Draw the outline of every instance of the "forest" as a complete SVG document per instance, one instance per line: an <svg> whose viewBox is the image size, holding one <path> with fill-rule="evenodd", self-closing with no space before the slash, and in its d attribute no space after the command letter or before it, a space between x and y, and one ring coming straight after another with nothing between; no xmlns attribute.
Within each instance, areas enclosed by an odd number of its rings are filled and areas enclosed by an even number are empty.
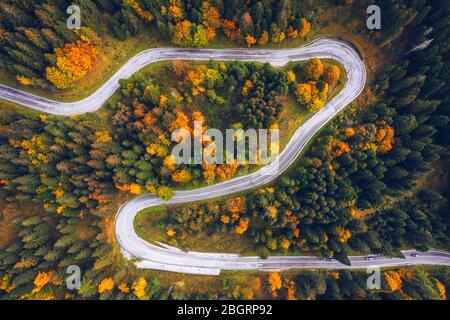
<svg viewBox="0 0 450 320"><path fill-rule="evenodd" d="M209 127L266 128L280 123L287 97L306 115L321 109L343 76L337 66L317 58L287 69L274 68L266 64L215 61L196 63L175 61L165 66L174 77L169 84L153 76L137 75L121 82L121 88L105 107L105 112L67 118L20 111L0 101L0 225L13 229L14 237L0 244L0 299L242 299L265 298L290 299L446 299L450 284L448 269L406 268L383 270L383 289L369 293L365 286L366 273L340 270L250 274L242 277L223 275L204 290L188 290L156 273L139 271L122 256L114 235L114 216L119 206L134 194L153 193L168 200L175 190L222 181L248 171L235 165L174 166L169 155L171 132L179 127L191 130L193 120L204 120ZM397 257L404 248L450 248L448 174L441 175L442 187L429 185L427 180L448 165L449 149L449 24L450 6L435 0L425 1L383 0L383 29L379 33L360 29L361 35L393 56L392 61L376 69L362 98L322 130L301 159L275 183L246 194L206 203L170 206L163 230L173 242L197 232L236 234L249 240L258 248L261 258L273 254L315 254L322 258L333 257L348 265L348 255L373 252ZM329 3L291 0L276 1L202 0L183 1L169 0L79 1L86 27L75 31L67 30L65 10L70 1L45 0L33 2L9 0L0 2L0 70L23 86L65 89L76 86L86 75L99 57L105 34L111 34L120 41L149 31L158 34L161 43L192 47L205 47L219 42L240 46L282 46L296 39L303 39L322 27L319 17ZM67 290L64 281L67 266L76 264L84 271L80 290ZM361 4L335 0L332 6L359 9ZM20 206L32 208L33 214L20 213Z"/></svg>

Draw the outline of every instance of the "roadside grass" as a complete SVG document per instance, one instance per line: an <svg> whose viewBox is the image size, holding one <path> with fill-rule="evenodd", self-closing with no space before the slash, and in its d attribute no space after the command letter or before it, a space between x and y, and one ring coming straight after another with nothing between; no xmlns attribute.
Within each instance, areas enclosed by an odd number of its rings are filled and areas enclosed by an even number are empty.
<svg viewBox="0 0 450 320"><path fill-rule="evenodd" d="M0 99L0 114L4 114L17 113L24 115L24 116L37 117L43 113L39 111L19 105L15 103L2 99Z"/></svg>

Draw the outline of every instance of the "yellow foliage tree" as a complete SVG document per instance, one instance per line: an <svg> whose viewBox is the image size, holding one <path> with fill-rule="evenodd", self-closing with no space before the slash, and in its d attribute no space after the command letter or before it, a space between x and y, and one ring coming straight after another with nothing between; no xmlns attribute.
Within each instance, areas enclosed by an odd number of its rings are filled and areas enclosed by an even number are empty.
<svg viewBox="0 0 450 320"><path fill-rule="evenodd" d="M167 97L163 95L160 96L159 104L161 107L165 107L167 105L168 101Z"/></svg>
<svg viewBox="0 0 450 320"><path fill-rule="evenodd" d="M273 220L277 218L278 214L278 210L277 209L274 205L267 206L265 213L269 218Z"/></svg>
<svg viewBox="0 0 450 320"><path fill-rule="evenodd" d="M241 218L240 220L239 218L239 222L237 226L235 226L234 231L237 234L241 234L245 233L245 232L248 228L248 220L246 219Z"/></svg>
<svg viewBox="0 0 450 320"><path fill-rule="evenodd" d="M307 63L305 67L305 73L306 77L312 80L317 80L321 77L324 72L324 67L322 61L318 58L311 58Z"/></svg>
<svg viewBox="0 0 450 320"><path fill-rule="evenodd" d="M134 284L132 288L133 288L134 295L140 300L143 300L147 298L146 296L147 282L144 277L140 277Z"/></svg>
<svg viewBox="0 0 450 320"><path fill-rule="evenodd" d="M344 130L346 137L350 137L354 136L356 132L355 131L353 128L349 127L345 128Z"/></svg>
<svg viewBox="0 0 450 320"><path fill-rule="evenodd" d="M297 99L299 103L306 106L307 105L311 102L312 98L312 91L311 84L309 83L302 83L298 85L295 92Z"/></svg>
<svg viewBox="0 0 450 320"><path fill-rule="evenodd" d="M190 172L186 169L180 169L182 170L178 170L172 173L171 177L174 182L181 183L185 183L191 180L191 176Z"/></svg>
<svg viewBox="0 0 450 320"><path fill-rule="evenodd" d="M289 240L288 239L283 237L280 241L280 247L285 250L288 250L291 244Z"/></svg>
<svg viewBox="0 0 450 320"><path fill-rule="evenodd" d="M209 1L204 1L202 4L202 17L203 21L202 23L209 31L209 29L214 30L219 28L222 24L222 22L220 14L217 8L213 6L211 6Z"/></svg>
<svg viewBox="0 0 450 320"><path fill-rule="evenodd" d="M294 72L290 70L288 71L287 72L287 76L288 82L293 83L297 82L296 81L296 76Z"/></svg>

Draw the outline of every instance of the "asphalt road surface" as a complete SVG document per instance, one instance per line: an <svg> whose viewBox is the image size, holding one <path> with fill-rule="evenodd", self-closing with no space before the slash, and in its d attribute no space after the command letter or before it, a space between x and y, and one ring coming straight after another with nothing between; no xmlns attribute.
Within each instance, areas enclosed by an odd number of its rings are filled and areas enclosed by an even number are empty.
<svg viewBox="0 0 450 320"><path fill-rule="evenodd" d="M123 205L117 213L115 229L117 238L125 257L133 260L137 267L185 273L218 275L221 270L283 270L295 268L322 268L333 269L379 267L410 265L450 265L450 254L439 250L431 250L425 253L418 253L413 250L404 252L405 259L374 256L368 260L361 256L350 257L351 267L347 266L335 261L325 261L312 256L274 256L264 259L254 256L241 256L234 254L188 252L160 243L149 243L138 237L133 228L133 222L137 213L143 209L159 205L191 202L220 197L260 187L274 180L291 165L315 133L358 96L364 88L366 81L366 71L364 63L349 43L329 38L321 38L304 47L278 50L228 49L219 50L209 49L157 48L143 51L132 58L99 89L90 96L77 102L68 103L53 101L0 84L0 97L33 109L57 115L69 116L98 110L119 87L119 80L127 78L148 64L165 60L231 60L267 62L277 65L282 65L290 61L306 60L314 57L335 59L346 68L347 81L342 90L318 112L297 129L287 145L274 162L253 173L203 188L186 191L178 191L170 201L165 202L153 195L145 195L137 197Z"/></svg>

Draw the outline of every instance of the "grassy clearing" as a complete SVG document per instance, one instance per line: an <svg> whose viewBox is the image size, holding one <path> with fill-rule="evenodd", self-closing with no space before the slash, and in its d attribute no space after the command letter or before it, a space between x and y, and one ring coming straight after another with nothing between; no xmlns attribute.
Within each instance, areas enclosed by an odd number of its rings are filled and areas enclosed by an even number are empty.
<svg viewBox="0 0 450 320"><path fill-rule="evenodd" d="M236 113L234 101L238 101L237 92L236 95L225 99L225 105L219 106L212 104L205 99L194 99L189 105L183 104L178 105L177 108L186 111L198 110L205 116L206 122L210 128L216 128L223 131L231 125ZM283 110L279 117L278 123L280 130L280 152L283 150L296 130L307 120L313 115L299 105L292 93L290 93L286 96L280 97L280 101L283 105ZM155 78L161 86L165 94L176 91L180 80L173 76L172 61L161 61L147 66L134 75L135 78ZM346 82L347 76L344 67L338 62L331 59L323 59L325 69L329 65L333 64L338 66L341 70L341 78L338 82L337 86L333 88L329 94L328 101L341 91ZM306 61L296 61L290 62L283 66L274 68L286 71L296 68L302 67L308 62ZM190 190L207 186L206 182L193 179L189 184L183 186L182 190ZM246 175L256 171L262 167L254 165L239 168L236 177ZM208 61L184 61L191 67L208 63ZM307 81L299 77L299 81ZM104 116L111 115L107 111ZM110 99L115 99L116 94Z"/></svg>

